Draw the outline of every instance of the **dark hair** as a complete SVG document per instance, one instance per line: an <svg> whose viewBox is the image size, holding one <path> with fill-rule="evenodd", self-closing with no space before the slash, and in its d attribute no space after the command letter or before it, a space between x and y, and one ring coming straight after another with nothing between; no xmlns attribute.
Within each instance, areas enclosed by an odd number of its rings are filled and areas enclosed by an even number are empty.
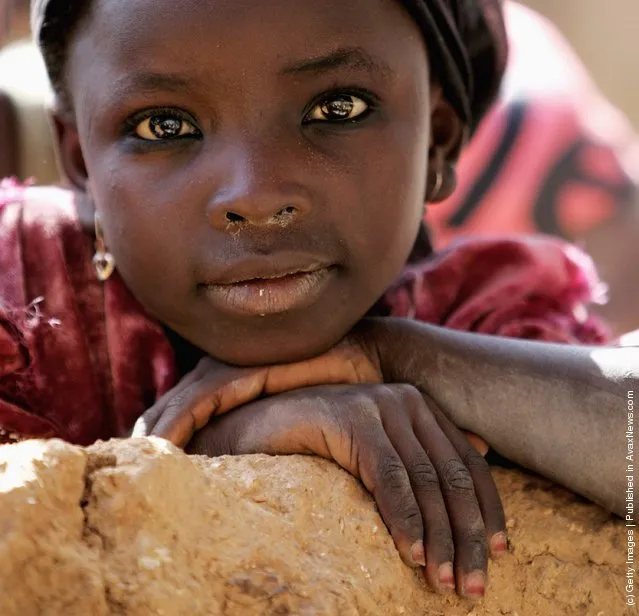
<svg viewBox="0 0 639 616"><path fill-rule="evenodd" d="M415 20L428 40L433 77L441 84L445 95L462 118L473 130L496 96L506 64L507 47L501 0L401 0L402 4ZM35 36L40 46L52 85L61 107L71 109L64 85L64 70L69 42L91 9L91 0L32 0L32 24Z"/></svg>
<svg viewBox="0 0 639 616"><path fill-rule="evenodd" d="M42 20L38 31L33 33L37 38L54 92L58 103L62 108L70 109L71 108L64 82L64 74L69 44L84 19L88 17L91 6L91 0L51 0L39 3L46 6L46 11L42 16ZM33 4L38 4L37 0Z"/></svg>

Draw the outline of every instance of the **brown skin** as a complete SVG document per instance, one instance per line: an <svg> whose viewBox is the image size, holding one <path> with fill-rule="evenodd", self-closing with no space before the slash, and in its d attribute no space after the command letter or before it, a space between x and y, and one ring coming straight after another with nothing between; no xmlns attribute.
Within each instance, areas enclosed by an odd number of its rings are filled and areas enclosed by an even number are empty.
<svg viewBox="0 0 639 616"><path fill-rule="evenodd" d="M55 119L65 175L94 203L119 272L133 293L152 315L209 355L145 416L150 431L177 430L176 442L183 445L211 416L260 396L321 383L378 383L378 371L352 372L352 361L338 361L338 373L303 361L279 382L261 365L310 359L334 347L379 298L407 261L421 221L428 184L455 153L464 129L437 87L431 88L426 51L421 33L395 0L304 2L298 0L186 1L177 6L169 0L98 0L70 46L66 80L73 110L62 110ZM386 433L381 417L394 417L408 394L384 396L385 390L366 390L368 403L376 412L362 418L361 384L348 391L325 389L312 394L335 406L352 432L335 436L331 450L309 450L344 463L352 446L358 444L370 470L390 467L401 480L379 484L365 475L406 562L424 564L422 539L426 536L429 579L440 591L450 587L454 551L460 592L472 598L483 595L488 550L483 511L502 512L485 523L491 533L503 531L503 513L492 481L480 481L462 464L453 441L469 445L452 426L439 431L421 396L411 389L412 410L392 437ZM303 253L331 267L329 282L311 303L266 317L239 315L218 309L203 297L200 283L216 279L248 259L267 264L277 262L285 251ZM330 433L332 418L317 414L293 431L266 433L258 450L296 452L309 433ZM334 105L338 94L363 108L348 124L335 121ZM171 119L180 137L152 143L152 123ZM413 457L428 458L423 447L432 445L426 484L418 482ZM418 437L408 420L415 414L431 421L432 433ZM130 78L145 73L157 75L150 87ZM268 223L285 208L291 209L285 225ZM327 55L333 58L320 68L300 65ZM448 532L424 531L424 519ZM283 420L299 405L282 403ZM443 472L455 458L455 478ZM390 440L403 454L391 456ZM226 382L228 397L217 392ZM234 368L210 358L249 368ZM443 565L444 579L435 578Z"/></svg>
<svg viewBox="0 0 639 616"><path fill-rule="evenodd" d="M149 312L209 355L240 366L299 360L319 354L337 343L379 298L406 262L422 217L429 161L443 161L447 148L458 141L462 128L437 88L431 88L422 34L396 1L386 0L325 3L245 0L241 11L236 1L203 2L188 0L176 12L174 2L96 1L91 16L72 45L68 66L68 84L76 115L60 122L62 158L67 175L90 194L102 221L107 244L126 283ZM229 314L212 306L202 294L200 285L246 259L277 260L284 251L302 252L333 267L330 283L313 305L264 318ZM182 128L196 134L160 144L145 142L125 125L136 112L161 107L163 116L185 117ZM365 99L371 110L360 121L344 125L328 119L309 121L308 114L336 91ZM358 58L327 70L281 74L289 67L348 48L358 48L387 66L386 70L368 66ZM142 88L126 77L151 72L188 79L189 87ZM289 205L296 209L286 229L264 222ZM429 109L438 119L438 143L432 145ZM230 225L226 215L243 217L240 225Z"/></svg>
<svg viewBox="0 0 639 616"><path fill-rule="evenodd" d="M385 380L410 383L434 399L453 423L484 437L495 450L507 458L581 494L621 516L626 514L626 468L629 443L626 434L629 423L636 426L636 395L639 390L639 347L594 347L544 343L461 332L403 319L364 319L358 326L358 335L366 347L371 341L378 350L367 352L377 358ZM410 344L411 352L407 361L405 349Z"/></svg>

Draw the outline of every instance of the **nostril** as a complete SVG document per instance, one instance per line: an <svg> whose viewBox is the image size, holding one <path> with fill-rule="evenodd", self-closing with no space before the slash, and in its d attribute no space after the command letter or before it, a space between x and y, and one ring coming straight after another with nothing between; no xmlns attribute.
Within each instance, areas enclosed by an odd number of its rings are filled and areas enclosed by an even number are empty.
<svg viewBox="0 0 639 616"><path fill-rule="evenodd" d="M227 222L232 223L239 223L245 221L244 217L236 213L232 212L226 212L225 217Z"/></svg>
<svg viewBox="0 0 639 616"><path fill-rule="evenodd" d="M286 215L291 215L295 213L297 209L293 206L288 206L278 211L277 216Z"/></svg>

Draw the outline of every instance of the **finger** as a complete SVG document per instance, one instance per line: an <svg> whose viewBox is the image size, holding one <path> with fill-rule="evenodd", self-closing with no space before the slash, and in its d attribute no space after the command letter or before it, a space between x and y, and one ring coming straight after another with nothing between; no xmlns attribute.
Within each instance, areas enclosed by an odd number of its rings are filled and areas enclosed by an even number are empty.
<svg viewBox="0 0 639 616"><path fill-rule="evenodd" d="M471 474L462 461L454 447L437 423L434 416L425 405L415 414L414 427L418 439L429 455L437 472L448 513L453 535L455 548L455 567L458 591L463 596L469 598L479 598L484 596L487 576L488 552L486 533Z"/></svg>
<svg viewBox="0 0 639 616"><path fill-rule="evenodd" d="M151 435L160 418L171 398L184 389L188 388L201 377L196 369L188 374L173 388L158 399L155 404L144 412L144 414L137 419L131 432L130 436L134 438L146 437Z"/></svg>
<svg viewBox="0 0 639 616"><path fill-rule="evenodd" d="M465 436L468 441L478 452L481 456L485 457L488 452L490 448L487 442L480 437L473 433L462 430L462 434Z"/></svg>
<svg viewBox="0 0 639 616"><path fill-rule="evenodd" d="M189 441L197 430L201 429L214 417L258 398L263 392L266 379L267 369L263 368L251 369L226 367L207 373L198 380L178 392L165 402L163 410L152 430L151 435L167 439L179 447L184 447Z"/></svg>
<svg viewBox="0 0 639 616"><path fill-rule="evenodd" d="M307 360L290 364L270 366L263 393L269 395L286 391L322 385L355 384L377 384L382 382L381 370L372 357L366 354L363 350L347 340L343 340L324 354Z"/></svg>
<svg viewBox="0 0 639 616"><path fill-rule="evenodd" d="M183 389L165 402L161 413L151 431L150 435L165 439L179 447L184 448L196 431L204 426L215 414L218 405L217 388L207 387L202 381L198 381Z"/></svg>
<svg viewBox="0 0 639 616"><path fill-rule="evenodd" d="M496 557L506 553L508 545L505 514L498 490L490 471L490 467L479 453L458 430L439 408L431 398L425 398L429 407L433 412L441 429L455 448L471 475L487 535L489 539L491 554Z"/></svg>
<svg viewBox="0 0 639 616"><path fill-rule="evenodd" d="M423 522L426 563L426 578L433 589L439 592L447 592L455 589L455 581L453 565L454 557L454 549L453 536L445 503L437 473L430 459L415 434L406 413L389 413L388 420L383 421L385 428L407 471L410 482L421 512Z"/></svg>
<svg viewBox="0 0 639 616"><path fill-rule="evenodd" d="M422 515L413 491L407 471L400 457L384 431L380 423L377 429L358 432L358 428L354 428L352 438L357 440L356 446L358 453L355 470L346 469L359 476L365 486L375 499L381 516L387 526L402 559L410 567L425 566L425 553Z"/></svg>
<svg viewBox="0 0 639 616"><path fill-rule="evenodd" d="M190 439L195 431L202 428L213 417L255 400L264 395L271 395L321 384L374 383L380 382L381 376L375 364L365 355L348 344L341 343L321 356L292 364L253 368L244 368L226 365L206 357L199 362L198 366L139 419L133 429L133 436L156 436L167 439L177 446L183 447Z"/></svg>

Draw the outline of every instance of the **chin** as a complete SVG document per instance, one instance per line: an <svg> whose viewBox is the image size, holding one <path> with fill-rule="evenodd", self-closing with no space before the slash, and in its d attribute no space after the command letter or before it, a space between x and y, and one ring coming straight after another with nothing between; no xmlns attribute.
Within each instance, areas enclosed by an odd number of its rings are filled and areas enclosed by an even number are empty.
<svg viewBox="0 0 639 616"><path fill-rule="evenodd" d="M340 341L346 334L348 329L339 335L328 338L324 336L320 339L315 336L300 334L285 336L276 336L268 335L263 337L256 334L253 339L238 345L237 339L223 345L216 344L214 348L206 351L213 357L225 363L244 367L293 363L309 359L322 354L327 351Z"/></svg>

